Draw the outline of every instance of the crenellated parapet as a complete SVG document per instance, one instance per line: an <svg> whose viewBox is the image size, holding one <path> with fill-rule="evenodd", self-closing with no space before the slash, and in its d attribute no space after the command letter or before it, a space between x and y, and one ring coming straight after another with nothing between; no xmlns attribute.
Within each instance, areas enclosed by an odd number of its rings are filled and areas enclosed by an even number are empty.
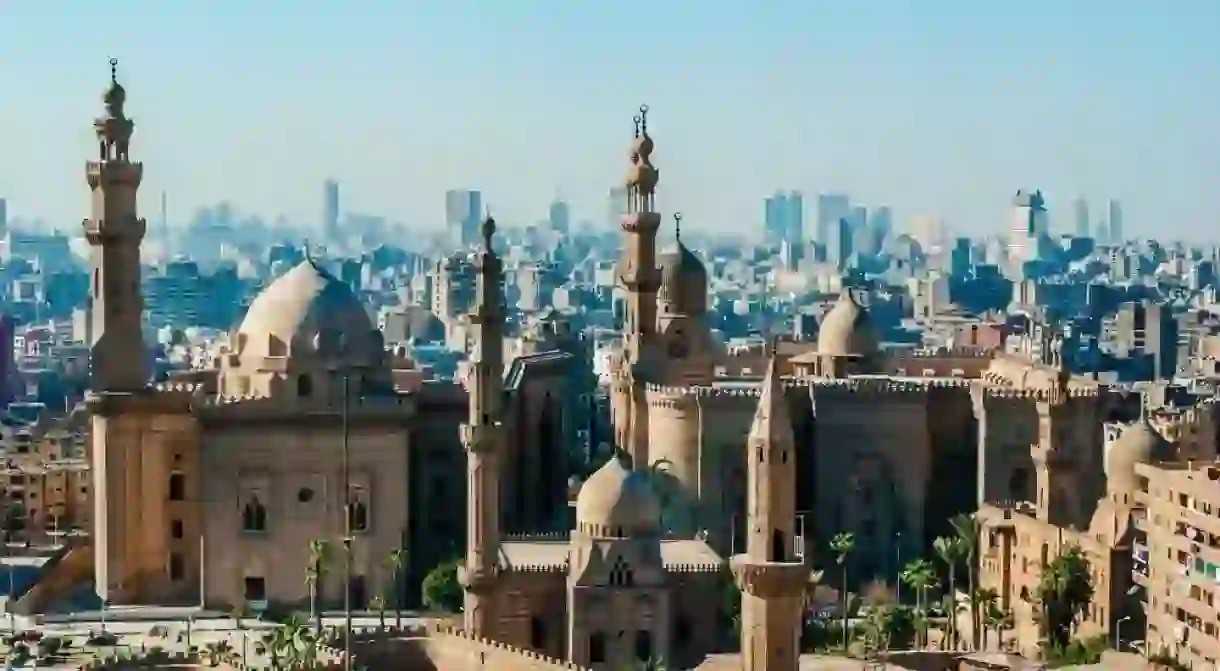
<svg viewBox="0 0 1220 671"><path fill-rule="evenodd" d="M342 398L299 398L295 397L244 395L218 395L199 400L195 408L201 419L219 421L252 421L290 418L297 421L319 421L334 424L344 413L344 403ZM396 423L409 421L416 413L416 402L412 395L353 397L347 400L346 412L352 421L373 422L378 421Z"/></svg>
<svg viewBox="0 0 1220 671"><path fill-rule="evenodd" d="M501 539L506 542L534 542L538 541L549 542L566 542L571 540L572 532L569 530L533 533L526 533L504 534Z"/></svg>
<svg viewBox="0 0 1220 671"><path fill-rule="evenodd" d="M814 379L809 382L818 396L847 396L860 397L887 396L891 397L914 396L922 397L932 390L941 389L967 389L970 385L970 380L955 378L933 377L918 379L878 377L859 377L843 379Z"/></svg>
<svg viewBox="0 0 1220 671"><path fill-rule="evenodd" d="M679 573L683 574L706 573L719 573L725 570L726 564L720 561L705 561L707 562L689 563L666 563L664 568L667 573Z"/></svg>
<svg viewBox="0 0 1220 671"><path fill-rule="evenodd" d="M1100 388L1087 386L1060 388L1032 388L1020 389L1009 387L995 387L983 385L981 389L984 396L992 399L1011 400L1022 400L1054 404L1061 403L1074 399L1098 398L1100 394Z"/></svg>
<svg viewBox="0 0 1220 671"><path fill-rule="evenodd" d="M477 637L455 628L437 624L428 633L428 638L439 647L434 656L443 656L467 657L472 662L478 662L470 668L508 669L517 669L521 671L591 671L593 669L530 650L487 638Z"/></svg>

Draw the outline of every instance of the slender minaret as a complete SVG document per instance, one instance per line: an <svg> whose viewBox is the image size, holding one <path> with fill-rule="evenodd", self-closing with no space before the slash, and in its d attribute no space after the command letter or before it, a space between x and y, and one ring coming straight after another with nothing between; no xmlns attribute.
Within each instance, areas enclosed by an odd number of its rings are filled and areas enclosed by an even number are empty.
<svg viewBox="0 0 1220 671"><path fill-rule="evenodd" d="M796 513L795 508L795 441L777 361L773 353L765 378L759 402L748 439L748 527L746 553L732 558L732 568L742 593L741 616L741 639L742 668L746 671L797 671L799 662L799 639L805 586L808 578L808 568L795 552Z"/></svg>
<svg viewBox="0 0 1220 671"><path fill-rule="evenodd" d="M655 146L647 130L647 106L640 106L639 115L635 117L635 136L630 148L630 166L625 182L627 193L627 214L623 215L622 228L625 234L621 280L627 291L626 332L628 359L633 363L640 361L645 347L650 344L656 329L657 294L662 279L656 261L656 235L661 223L661 215L655 209L655 194L659 173L649 160Z"/></svg>
<svg viewBox="0 0 1220 671"><path fill-rule="evenodd" d="M657 295L661 281L661 274L656 261L656 235L661 223L660 213L656 211L655 194L659 173L649 160L655 147L647 129L647 105L642 105L635 119L635 135L629 151L630 166L625 182L627 193L627 211L622 220L622 229L625 234L619 278L627 292L626 322L624 330L626 343L625 364L630 370L626 419L621 428L618 445L630 455L635 469L648 468L648 411L644 383L649 372L643 364L648 359L647 350L655 345L657 322Z"/></svg>
<svg viewBox="0 0 1220 671"><path fill-rule="evenodd" d="M91 247L92 265L91 301L92 339L90 354L91 377L90 386L93 391L134 391L144 388L149 378L147 355L141 328L143 304L140 282L140 248L147 222L137 216L137 194L142 178L142 163L130 161L129 144L135 125L124 113L126 93L117 80L117 60L111 59L111 85L103 96L104 114L93 122L99 142L99 160L88 162L86 169L87 180L92 192L92 216L83 221L84 234Z"/></svg>
<svg viewBox="0 0 1220 671"><path fill-rule="evenodd" d="M477 254L475 306L469 317L474 334L473 364L469 381L469 419L463 426L462 435L467 454L468 472L467 495L467 552L462 578L465 591L464 618L466 632L479 637L493 637L495 624L495 580L497 573L500 542L500 461L503 442L501 415L503 400L503 326L502 263L491 246L496 224L489 214L482 225L483 249Z"/></svg>

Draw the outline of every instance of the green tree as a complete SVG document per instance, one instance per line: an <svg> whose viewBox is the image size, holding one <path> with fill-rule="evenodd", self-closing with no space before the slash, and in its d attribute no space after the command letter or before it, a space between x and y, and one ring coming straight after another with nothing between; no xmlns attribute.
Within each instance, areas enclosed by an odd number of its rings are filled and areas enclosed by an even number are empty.
<svg viewBox="0 0 1220 671"><path fill-rule="evenodd" d="M948 618L948 636L950 649L956 649L958 644L957 615L956 569L966 557L966 545L960 537L951 536L937 538L934 542L933 546L938 558L946 565L948 580L948 594L945 611Z"/></svg>
<svg viewBox="0 0 1220 671"><path fill-rule="evenodd" d="M917 643L926 645L927 637L927 591L936 584L936 571L931 562L925 559L919 558L908 563L902 571L900 579L914 590L916 601L915 609L923 625Z"/></svg>
<svg viewBox="0 0 1220 671"><path fill-rule="evenodd" d="M845 532L837 534L831 539L830 546L831 551L835 554L836 562L841 567L842 595L841 603L842 609L843 651L847 651L849 644L849 633L850 629L849 622L848 597L848 560L855 548L855 539L854 534Z"/></svg>
<svg viewBox="0 0 1220 671"><path fill-rule="evenodd" d="M391 578L395 597L393 601L395 620L395 628L401 631L402 623L402 610L406 607L406 602L404 573L407 567L408 555L405 547L399 547L390 552L387 558L387 563L391 570Z"/></svg>
<svg viewBox="0 0 1220 671"><path fill-rule="evenodd" d="M312 539L309 544L309 562L306 572L306 581L309 592L309 600L310 616L314 621L314 630L315 636L320 636L322 627L321 603L321 588L328 570L328 564L330 556L330 543L325 539Z"/></svg>
<svg viewBox="0 0 1220 671"><path fill-rule="evenodd" d="M982 635L985 647L988 632L993 628L994 621L993 614L999 611L999 596L995 589L988 588L980 588L977 592L977 596Z"/></svg>
<svg viewBox="0 0 1220 671"><path fill-rule="evenodd" d="M431 570L424 579L421 586L424 605L430 609L451 613L458 612L463 605L464 593L462 588L458 581L459 560L454 559L442 563Z"/></svg>
<svg viewBox="0 0 1220 671"><path fill-rule="evenodd" d="M1083 612L1093 599L1094 589L1089 561L1081 548L1073 545L1051 561L1044 568L1034 594L1034 600L1041 607L1040 622L1043 639L1049 648L1062 649L1068 645L1074 628Z"/></svg>
<svg viewBox="0 0 1220 671"><path fill-rule="evenodd" d="M981 643L981 629L980 614L977 599L978 563L978 554L980 530L980 523L974 515L968 514L960 514L950 518L950 523L964 546L965 557L967 564L969 584L968 589L971 626L972 649L979 650Z"/></svg>
<svg viewBox="0 0 1220 671"><path fill-rule="evenodd" d="M294 614L282 625L265 634L256 651L269 657L272 669L281 670L314 669L319 667L318 656L319 638L298 615Z"/></svg>

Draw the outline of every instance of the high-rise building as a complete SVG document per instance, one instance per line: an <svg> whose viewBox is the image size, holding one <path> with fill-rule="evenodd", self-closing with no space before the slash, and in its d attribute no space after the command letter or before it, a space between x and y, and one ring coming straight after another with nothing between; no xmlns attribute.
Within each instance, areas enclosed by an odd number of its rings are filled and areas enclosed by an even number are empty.
<svg viewBox="0 0 1220 671"><path fill-rule="evenodd" d="M481 210L483 210L481 192L473 190L455 189L447 191L445 195L446 227L453 245L459 247L465 247L477 244L480 239L479 231Z"/></svg>
<svg viewBox="0 0 1220 671"><path fill-rule="evenodd" d="M845 194L819 194L817 203L816 238L819 243L827 246L831 241L831 237L837 234L836 228L840 220L849 213L850 205L850 198Z"/></svg>
<svg viewBox="0 0 1220 671"><path fill-rule="evenodd" d="M7 233L7 202L5 198L0 198L0 235Z"/></svg>
<svg viewBox="0 0 1220 671"><path fill-rule="evenodd" d="M1108 203L1109 236L1111 241L1115 243L1120 243L1125 241L1123 226L1123 214L1121 204L1117 199L1111 199Z"/></svg>
<svg viewBox="0 0 1220 671"><path fill-rule="evenodd" d="M1074 227L1075 235L1079 237L1090 237L1091 222L1089 214L1089 206L1087 201L1083 198L1077 198L1074 202Z"/></svg>
<svg viewBox="0 0 1220 671"><path fill-rule="evenodd" d="M327 242L338 240L339 216L339 184L334 180L327 179L324 183L323 226L323 233Z"/></svg>
<svg viewBox="0 0 1220 671"><path fill-rule="evenodd" d="M787 196L782 192L778 192L764 200L764 242L769 245L779 245L786 237Z"/></svg>
<svg viewBox="0 0 1220 671"><path fill-rule="evenodd" d="M1012 200L1012 219L1009 243L1009 259L1015 264L1020 265L1038 258L1040 237L1048 232L1045 203L1040 190L1029 192L1019 190Z"/></svg>
<svg viewBox="0 0 1220 671"><path fill-rule="evenodd" d="M786 226L786 240L795 245L799 245L805 241L803 194L799 191L793 191L788 194L787 203Z"/></svg>
<svg viewBox="0 0 1220 671"><path fill-rule="evenodd" d="M549 212L549 223L551 228L556 231L565 234L569 233L570 227L570 217L571 213L569 204L561 199L557 199L550 205Z"/></svg>

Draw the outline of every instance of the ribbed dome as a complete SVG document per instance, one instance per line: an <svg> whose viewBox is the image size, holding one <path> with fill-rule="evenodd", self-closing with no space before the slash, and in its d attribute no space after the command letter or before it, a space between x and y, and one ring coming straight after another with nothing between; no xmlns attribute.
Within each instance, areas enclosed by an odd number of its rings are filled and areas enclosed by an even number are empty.
<svg viewBox="0 0 1220 671"><path fill-rule="evenodd" d="M382 363L385 355L381 335L348 285L317 265L312 259L307 259L274 281L254 299L238 331L245 344L239 353L243 356L295 356L303 352L326 355L342 355L345 359L370 364Z"/></svg>
<svg viewBox="0 0 1220 671"><path fill-rule="evenodd" d="M688 248L679 241L676 247L661 253L659 260L661 275L661 283L658 293L658 298L663 312L673 314L699 315L705 313L707 308L708 274L702 261Z"/></svg>
<svg viewBox="0 0 1220 671"><path fill-rule="evenodd" d="M578 529L594 536L607 537L625 537L653 532L659 527L660 509L652 490L648 474L631 470L622 456L613 456L581 486L576 503L576 514Z"/></svg>
<svg viewBox="0 0 1220 671"><path fill-rule="evenodd" d="M1112 442L1105 456L1105 470L1107 478L1107 489L1112 492L1119 491L1133 492L1139 489L1139 485L1135 470L1136 464L1170 460L1174 457L1172 444L1165 440L1149 423L1146 418L1142 418L1124 428L1118 438Z"/></svg>
<svg viewBox="0 0 1220 671"><path fill-rule="evenodd" d="M834 306L824 317L820 326L818 338L818 353L835 356L857 356L866 357L875 354L877 350L877 338L867 310L858 304L849 290L845 288Z"/></svg>

